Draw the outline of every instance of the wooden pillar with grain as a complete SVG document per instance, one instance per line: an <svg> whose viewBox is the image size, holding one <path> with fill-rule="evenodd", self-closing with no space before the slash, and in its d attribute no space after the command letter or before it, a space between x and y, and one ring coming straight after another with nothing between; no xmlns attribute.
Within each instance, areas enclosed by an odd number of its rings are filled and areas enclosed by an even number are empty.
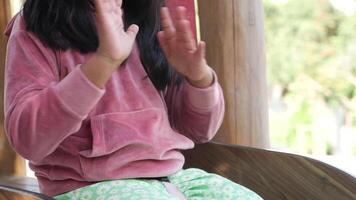
<svg viewBox="0 0 356 200"><path fill-rule="evenodd" d="M23 159L14 152L7 141L4 132L4 114L3 116L4 110L3 106L4 84L4 68L6 52L6 47L7 39L3 33L7 24L11 17L10 0L0 0L0 81L0 124L0 175L25 175L25 164Z"/></svg>
<svg viewBox="0 0 356 200"><path fill-rule="evenodd" d="M264 25L263 21L264 15L262 0L198 0L198 7L199 11L201 36L202 40L207 42L207 58L208 62L215 70L219 76L219 80L223 88L226 102L226 110L225 119L221 128L214 140L225 143L236 144L265 148L269 148L268 119L268 114L265 51L264 38Z"/></svg>

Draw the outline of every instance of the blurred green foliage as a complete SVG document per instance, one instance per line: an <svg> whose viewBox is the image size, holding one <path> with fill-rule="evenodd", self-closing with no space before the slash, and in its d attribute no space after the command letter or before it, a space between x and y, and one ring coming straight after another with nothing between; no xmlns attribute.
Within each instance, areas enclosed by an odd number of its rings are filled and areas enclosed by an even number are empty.
<svg viewBox="0 0 356 200"><path fill-rule="evenodd" d="M336 140L342 136L334 134L340 134L340 127L353 127L354 135L356 128L356 27L356 14L351 16L333 8L328 0L287 0L283 3L275 3L271 0L264 0L266 18L265 22L266 32L267 60L269 84L272 91L276 88L280 88L281 94L279 100L284 106L283 111L279 111L271 106L271 135L272 145L290 148L301 153L320 153L330 154L335 153L341 144L336 144ZM356 147L356 141L354 141L353 152ZM327 119L335 119L330 121L325 121ZM324 118L324 123L319 120Z"/></svg>

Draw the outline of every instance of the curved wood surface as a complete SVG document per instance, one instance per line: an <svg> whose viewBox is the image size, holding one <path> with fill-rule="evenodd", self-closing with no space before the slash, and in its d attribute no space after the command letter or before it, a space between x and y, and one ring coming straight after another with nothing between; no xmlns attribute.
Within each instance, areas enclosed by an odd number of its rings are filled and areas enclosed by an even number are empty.
<svg viewBox="0 0 356 200"><path fill-rule="evenodd" d="M10 191L6 188L7 189L4 189L0 187L0 200L39 200L42 198L38 198L32 195L29 195L25 193L20 192L16 190L14 191Z"/></svg>
<svg viewBox="0 0 356 200"><path fill-rule="evenodd" d="M193 150L185 151L186 161L185 168L195 167L203 169L209 172L219 174L251 189L267 200L315 200L356 200L356 178L334 167L313 159L297 155L234 145L228 145L210 142L210 143L197 145Z"/></svg>

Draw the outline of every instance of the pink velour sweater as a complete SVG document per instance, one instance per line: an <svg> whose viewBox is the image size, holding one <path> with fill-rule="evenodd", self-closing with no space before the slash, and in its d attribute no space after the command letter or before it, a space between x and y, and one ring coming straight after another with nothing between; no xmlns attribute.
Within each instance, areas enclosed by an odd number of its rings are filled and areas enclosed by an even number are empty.
<svg viewBox="0 0 356 200"><path fill-rule="evenodd" d="M83 54L75 50L59 51L48 48L32 33L26 31L23 17L20 12L9 24L5 33L9 37L5 69L5 123L6 133L12 147L22 156L30 161L30 167L38 178L41 192L53 196L101 181L114 179L168 176L180 170L184 163L184 158L180 151L193 148L195 143L207 142L213 138L222 122L225 107L222 91L214 70L214 82L211 86L202 89L194 87L184 80L181 86L170 84L163 93L157 91L147 75L140 60L137 44L126 62L115 71L103 90L97 87L87 79L80 69L80 65L86 62L92 54Z"/></svg>

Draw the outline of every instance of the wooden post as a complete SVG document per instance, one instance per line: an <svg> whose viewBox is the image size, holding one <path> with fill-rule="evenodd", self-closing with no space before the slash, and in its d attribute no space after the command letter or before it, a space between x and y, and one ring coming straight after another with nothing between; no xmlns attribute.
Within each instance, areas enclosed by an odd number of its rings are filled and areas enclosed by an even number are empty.
<svg viewBox="0 0 356 200"><path fill-rule="evenodd" d="M216 71L224 91L226 103L226 111L225 120L218 134L213 140L226 143L237 144L265 148L269 147L267 90L264 36L264 26L263 22L264 14L262 0L198 0L201 36L202 40L207 42L207 58L208 62Z"/></svg>
<svg viewBox="0 0 356 200"><path fill-rule="evenodd" d="M3 33L7 24L10 19L11 15L10 8L10 0L0 0L0 80L1 78L0 85L0 143L0 175L25 175L25 165L24 160L13 151L8 142L5 136L4 131L4 114L3 116L4 110L3 106L4 86L4 67L6 52L6 47L7 39Z"/></svg>

